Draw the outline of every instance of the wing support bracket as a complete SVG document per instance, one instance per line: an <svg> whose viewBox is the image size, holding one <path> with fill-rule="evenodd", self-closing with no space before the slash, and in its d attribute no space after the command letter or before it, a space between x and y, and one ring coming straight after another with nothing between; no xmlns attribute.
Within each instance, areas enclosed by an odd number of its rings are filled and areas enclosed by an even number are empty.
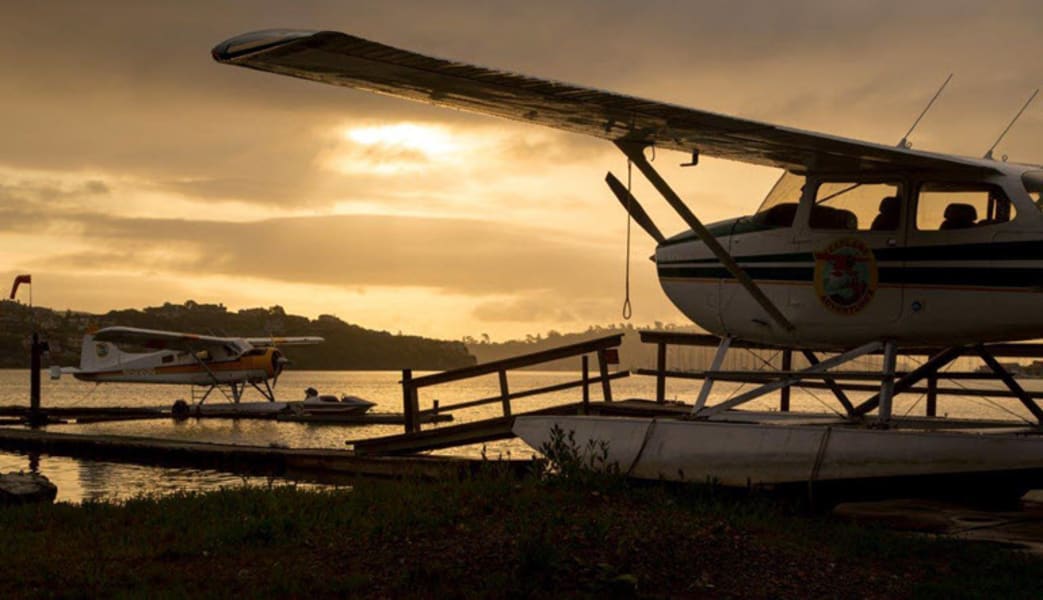
<svg viewBox="0 0 1043 600"><path fill-rule="evenodd" d="M644 156L645 143L616 139L615 144L638 168L642 173L722 264L732 275L750 294L775 322L786 331L793 331L794 327L719 242L705 227Z"/></svg>

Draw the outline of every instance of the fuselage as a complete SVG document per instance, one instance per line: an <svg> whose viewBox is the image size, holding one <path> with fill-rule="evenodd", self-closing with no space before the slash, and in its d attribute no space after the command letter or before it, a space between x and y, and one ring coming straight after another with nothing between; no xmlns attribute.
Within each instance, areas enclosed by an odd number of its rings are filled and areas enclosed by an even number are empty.
<svg viewBox="0 0 1043 600"><path fill-rule="evenodd" d="M684 314L711 333L777 344L829 348L851 347L870 340L893 339L903 344L946 345L1043 337L1043 214L1038 206L1043 174L1037 167L988 163L997 173L972 180L914 173L874 174L785 175L755 215L712 224L708 228L795 328L791 332L778 325L691 231L669 238L658 247L655 257L662 289Z"/></svg>
<svg viewBox="0 0 1043 600"><path fill-rule="evenodd" d="M259 383L274 377L280 367L281 354L274 348L258 348L241 355L213 356L209 351L198 353L180 352L168 350L142 353L123 352L113 344L94 342L84 344L83 353L94 352L96 361L90 362L81 361L81 368L73 373L77 379L98 382L112 382L207 385L247 382Z"/></svg>

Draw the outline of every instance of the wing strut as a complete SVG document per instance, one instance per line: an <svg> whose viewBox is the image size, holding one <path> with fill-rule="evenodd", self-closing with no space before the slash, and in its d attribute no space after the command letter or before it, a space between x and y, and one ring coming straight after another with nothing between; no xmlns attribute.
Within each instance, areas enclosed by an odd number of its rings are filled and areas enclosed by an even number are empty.
<svg viewBox="0 0 1043 600"><path fill-rule="evenodd" d="M646 144L618 140L614 142L620 149L641 171L648 180L660 193L721 263L750 294L777 324L787 331L793 331L794 327L719 242L706 228L647 160L643 151Z"/></svg>
<svg viewBox="0 0 1043 600"><path fill-rule="evenodd" d="M606 181L609 187L621 204L630 214L633 219L659 244L663 243L666 239L637 200L627 188L610 172L606 176Z"/></svg>

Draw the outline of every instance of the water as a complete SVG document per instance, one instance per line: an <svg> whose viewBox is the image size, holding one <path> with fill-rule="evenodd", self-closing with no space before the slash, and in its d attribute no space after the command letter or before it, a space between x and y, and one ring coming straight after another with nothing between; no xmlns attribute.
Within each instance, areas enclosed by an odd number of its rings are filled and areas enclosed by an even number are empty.
<svg viewBox="0 0 1043 600"><path fill-rule="evenodd" d="M402 433L403 425L326 425L253 420L202 419L179 422L156 420L48 426L49 431L91 434L131 435L194 441L255 445L277 445L295 448L345 448L350 440ZM264 483L269 480L196 469L165 469L56 457L39 457L39 470L59 486L59 500L74 501L103 498L123 498L142 493L162 493L177 489L204 490L244 483ZM280 400L301 400L306 387L316 387L321 393L352 394L377 403L371 412L402 412L400 373L387 371L289 371L281 375L277 390ZM44 377L42 384L43 407L129 406L168 407L177 399L191 397L187 386L108 384L97 386L67 377L55 382ZM500 392L496 374L419 390L421 409L429 408L436 398L443 407L454 403L497 396ZM939 413L954 417L997 418L1029 418L1029 413L1014 399L987 400L964 397L939 399ZM0 405L28 405L28 370L0 370ZM438 453L473 456L529 457L533 451L520 440L506 440L485 445L446 450ZM516 371L509 373L510 391L514 392L577 379L576 373ZM614 399L655 398L655 378L633 376L611 382ZM793 390L791 402L792 410L822 412L840 409L831 392ZM579 388L512 401L514 413L580 400ZM453 425L502 415L501 405L497 403L453 412ZM702 383L697 380L667 380L667 398L691 402ZM924 414L924 399L913 394L896 397L894 414ZM0 452L0 472L29 469L29 456ZM710 401L720 401L749 386L719 382L715 387ZM778 409L778 397L776 393L751 402L745 407L766 410ZM1024 380L1023 386L1040 390L1040 380ZM964 382L964 387L985 387L996 383ZM591 399L600 399L600 385L591 387ZM870 394L848 394L856 404ZM262 399L252 391L243 401ZM219 396L212 396L208 402L225 401Z"/></svg>

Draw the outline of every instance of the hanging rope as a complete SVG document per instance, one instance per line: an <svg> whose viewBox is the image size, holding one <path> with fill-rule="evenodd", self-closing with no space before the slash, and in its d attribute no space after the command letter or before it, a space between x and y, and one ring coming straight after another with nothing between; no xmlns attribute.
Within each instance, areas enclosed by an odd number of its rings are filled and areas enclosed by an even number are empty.
<svg viewBox="0 0 1043 600"><path fill-rule="evenodd" d="M632 220L630 203L632 195L631 193L632 181L632 162L628 157L627 162L627 204L626 209L627 215L626 238L626 254L625 277L625 298L622 310L622 315L624 320L630 320L632 313L632 309L630 297L630 272L631 240L631 224Z"/></svg>

